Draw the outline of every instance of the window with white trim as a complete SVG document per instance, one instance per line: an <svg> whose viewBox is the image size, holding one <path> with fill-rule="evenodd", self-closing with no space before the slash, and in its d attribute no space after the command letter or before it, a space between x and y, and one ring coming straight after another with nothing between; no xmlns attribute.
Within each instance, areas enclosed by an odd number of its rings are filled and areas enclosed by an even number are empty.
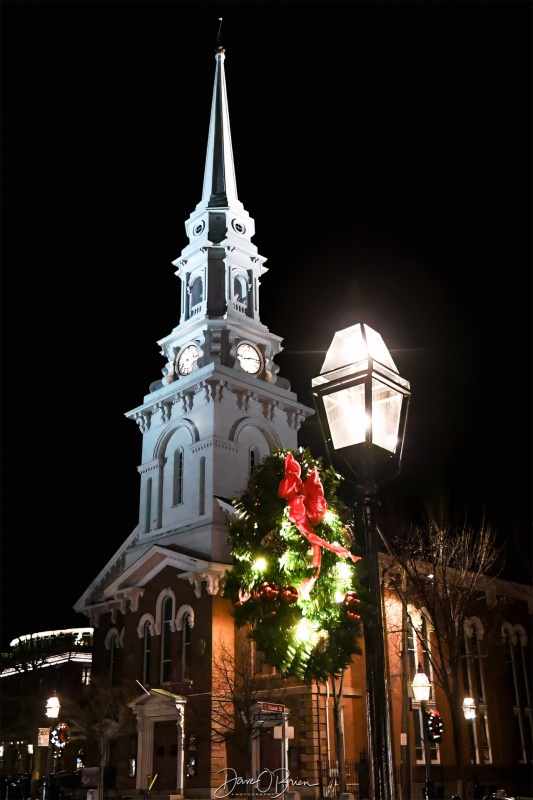
<svg viewBox="0 0 533 800"><path fill-rule="evenodd" d="M191 285L191 307L193 308L201 303L203 299L203 284L201 276L197 276L193 281Z"/></svg>
<svg viewBox="0 0 533 800"><path fill-rule="evenodd" d="M206 459L202 455L199 462L199 515L205 515L205 500L206 478Z"/></svg>
<svg viewBox="0 0 533 800"><path fill-rule="evenodd" d="M151 625L148 620L144 623L143 632L143 658L142 681L144 686L148 686L150 683L151 652L152 645L151 642Z"/></svg>
<svg viewBox="0 0 533 800"><path fill-rule="evenodd" d="M173 478L173 506L178 505L183 503L183 488L184 466L184 453L183 448L179 447L174 451Z"/></svg>
<svg viewBox="0 0 533 800"><path fill-rule="evenodd" d="M476 616L465 620L464 635L461 641L462 655L463 688L466 696L472 697L476 704L476 716L468 726L470 742L471 760L472 764L488 764L492 762L489 727L485 697L483 668L484 664L484 656L482 643L484 630L480 620Z"/></svg>
<svg viewBox="0 0 533 800"><path fill-rule="evenodd" d="M410 606L408 610L407 631L407 645L411 683L420 663L431 684L430 696L427 706L429 708L435 707L435 699L433 681L433 670L430 657L431 647L430 636L431 632L429 623L424 613ZM425 764L424 737L425 718L422 708L413 703L413 708L416 762L420 764ZM431 763L440 764L440 750L437 742L430 741L430 757Z"/></svg>
<svg viewBox="0 0 533 800"><path fill-rule="evenodd" d="M248 303L248 287L246 278L242 275L235 275L233 283L233 289L234 301L237 306L237 310L244 312L246 311Z"/></svg>
<svg viewBox="0 0 533 800"><path fill-rule="evenodd" d="M533 720L531 710L531 700L526 652L527 638L524 628L520 625L513 626L505 622L502 628L502 635L506 650L509 687L511 691L517 760L520 764L533 760Z"/></svg>
<svg viewBox="0 0 533 800"><path fill-rule="evenodd" d="M148 478L146 482L145 509L145 513L144 530L146 533L150 532L151 526L151 520L152 498L152 478Z"/></svg>
<svg viewBox="0 0 533 800"><path fill-rule="evenodd" d="M191 635L191 615L187 612L185 612L182 617L181 632L182 639L181 640L181 681L189 680L190 645Z"/></svg>
<svg viewBox="0 0 533 800"><path fill-rule="evenodd" d="M173 597L169 595L164 599L162 607L161 638L161 665L160 669L161 683L165 683L170 682L172 669L172 654L171 650L172 644L172 637L173 605L174 607Z"/></svg>
<svg viewBox="0 0 533 800"><path fill-rule="evenodd" d="M117 657L117 651L120 646L120 637L117 628L113 628L108 631L105 641L105 646L109 653L109 682L111 687L115 686Z"/></svg>

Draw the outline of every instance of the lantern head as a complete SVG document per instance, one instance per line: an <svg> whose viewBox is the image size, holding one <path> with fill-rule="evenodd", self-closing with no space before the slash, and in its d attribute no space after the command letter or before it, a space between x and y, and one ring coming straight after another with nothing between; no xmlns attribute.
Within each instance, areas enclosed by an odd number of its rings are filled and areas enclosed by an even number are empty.
<svg viewBox="0 0 533 800"><path fill-rule="evenodd" d="M465 697L463 703L463 713L466 720L473 720L476 716L476 707L474 699L470 697Z"/></svg>
<svg viewBox="0 0 533 800"><path fill-rule="evenodd" d="M52 719L57 719L58 715L59 715L60 705L57 695L54 695L48 699L46 705L46 716Z"/></svg>
<svg viewBox="0 0 533 800"><path fill-rule="evenodd" d="M380 334L364 323L358 323L335 334L333 341L327 353L320 375L312 380L313 393L321 398L333 447L354 464L359 472L372 472L372 476L377 483L391 478L398 472L402 451L410 389L409 382L401 378L392 358Z"/></svg>
<svg viewBox="0 0 533 800"><path fill-rule="evenodd" d="M414 697L417 702L426 702L430 699L431 684L427 676L423 671L422 667L419 663L418 669L412 681L412 686Z"/></svg>

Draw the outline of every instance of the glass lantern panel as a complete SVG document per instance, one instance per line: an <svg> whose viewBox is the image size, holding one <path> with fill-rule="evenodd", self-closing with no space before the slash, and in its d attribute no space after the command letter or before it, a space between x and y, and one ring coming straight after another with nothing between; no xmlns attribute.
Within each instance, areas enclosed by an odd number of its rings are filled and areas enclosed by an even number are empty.
<svg viewBox="0 0 533 800"><path fill-rule="evenodd" d="M399 374L396 366L380 334L365 324L359 323L350 327L337 332L328 350L321 371L321 375L371 358L386 366L396 374Z"/></svg>
<svg viewBox="0 0 533 800"><path fill-rule="evenodd" d="M323 397L325 410L328 420L334 448L337 449L364 442L369 421L365 413L365 384L359 384Z"/></svg>
<svg viewBox="0 0 533 800"><path fill-rule="evenodd" d="M367 348L362 334L361 325L357 324L336 333L332 342L326 354L325 360L320 373L329 372L363 360L367 360L368 356Z"/></svg>
<svg viewBox="0 0 533 800"><path fill-rule="evenodd" d="M372 442L377 445L395 454L397 448L402 400L402 395L374 378L372 378Z"/></svg>
<svg viewBox="0 0 533 800"><path fill-rule="evenodd" d="M367 341L369 355L375 360L397 373L399 373L389 351L385 344L381 335L367 325L364 325Z"/></svg>

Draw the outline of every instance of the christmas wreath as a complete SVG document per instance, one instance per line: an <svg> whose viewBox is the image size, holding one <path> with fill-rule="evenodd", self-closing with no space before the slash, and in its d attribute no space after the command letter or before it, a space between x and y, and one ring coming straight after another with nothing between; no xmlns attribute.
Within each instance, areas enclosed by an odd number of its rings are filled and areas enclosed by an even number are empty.
<svg viewBox="0 0 533 800"><path fill-rule="evenodd" d="M299 678L324 680L346 668L354 654L360 652L358 641L361 634L359 588L355 567L357 559L350 529L347 525L348 513L336 494L340 478L331 468L323 468L320 460L314 460L308 450L293 451L278 449L253 472L244 493L234 502L236 515L230 524L229 538L234 558L234 567L227 572L224 594L233 601L234 615L238 627L249 625L251 637L268 662L285 675L293 675Z"/></svg>
<svg viewBox="0 0 533 800"><path fill-rule="evenodd" d="M52 729L51 734L51 744L57 749L61 749L65 747L65 745L69 743L70 736L69 727L66 723L59 723L56 727Z"/></svg>

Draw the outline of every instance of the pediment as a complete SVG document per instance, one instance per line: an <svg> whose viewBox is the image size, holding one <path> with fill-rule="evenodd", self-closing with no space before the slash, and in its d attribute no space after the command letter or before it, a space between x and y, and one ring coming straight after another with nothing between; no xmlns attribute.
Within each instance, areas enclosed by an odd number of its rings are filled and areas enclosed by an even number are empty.
<svg viewBox="0 0 533 800"><path fill-rule="evenodd" d="M173 716L180 715L187 700L184 696L175 694L166 690L160 689L151 689L147 690L128 704L135 714L148 718L159 718L162 716Z"/></svg>
<svg viewBox="0 0 533 800"><path fill-rule="evenodd" d="M210 566L210 562L192 557L170 549L155 545L146 551L133 563L118 576L104 591L104 596L108 598L114 597L134 587L143 587L160 572L166 567L170 566L181 572L194 572L206 570Z"/></svg>

